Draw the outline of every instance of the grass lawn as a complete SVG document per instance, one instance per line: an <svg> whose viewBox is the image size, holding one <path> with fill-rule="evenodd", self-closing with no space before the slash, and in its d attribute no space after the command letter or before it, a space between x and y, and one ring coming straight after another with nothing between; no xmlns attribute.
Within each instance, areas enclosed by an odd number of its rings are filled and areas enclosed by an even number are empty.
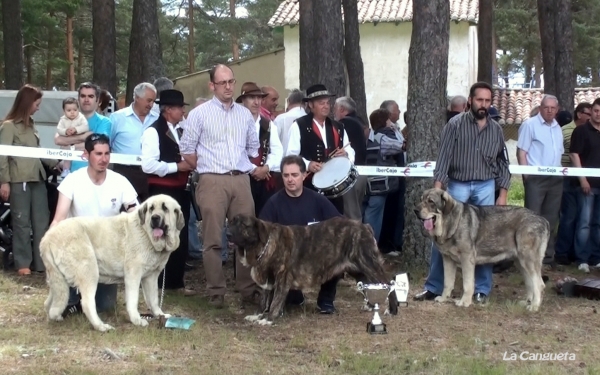
<svg viewBox="0 0 600 375"><path fill-rule="evenodd" d="M360 311L362 298L350 283L344 282L338 287L337 316L320 316L314 312L316 294L309 291L305 307L291 310L273 327L260 327L244 321L244 314L238 309L239 296L232 292L226 296L227 307L221 311L211 309L202 296L188 298L165 295L164 311L193 318L196 322L189 331L159 329L156 320L147 328L136 327L129 323L120 291L116 311L100 315L117 330L105 334L94 331L84 316L74 316L60 323L47 321L42 307L48 291L43 276L18 277L14 272L0 272L0 366L3 374L261 374L370 374L600 374L599 346L600 342L597 308L599 302L582 299L568 299L558 296L553 289L553 281L568 274L578 278L600 276L597 270L586 276L571 266L546 273L550 277L540 313L530 313L516 303L524 294L524 286L520 275L513 270L493 276L495 287L488 305L465 308L431 302L410 302L396 317L383 316L389 333L381 336L366 334L366 324L373 314ZM508 361L503 359L527 353L573 353L576 360L535 361L529 360ZM200 263L197 269L187 274L188 284L204 293L204 273ZM523 188L518 179L514 179L510 194L510 203L522 204ZM411 273L411 296L422 289L423 274ZM386 259L390 272L407 272L393 259ZM228 290L233 290L230 260L227 265ZM457 280L456 295L460 292L461 281ZM145 304L141 300L140 311L145 313Z"/></svg>

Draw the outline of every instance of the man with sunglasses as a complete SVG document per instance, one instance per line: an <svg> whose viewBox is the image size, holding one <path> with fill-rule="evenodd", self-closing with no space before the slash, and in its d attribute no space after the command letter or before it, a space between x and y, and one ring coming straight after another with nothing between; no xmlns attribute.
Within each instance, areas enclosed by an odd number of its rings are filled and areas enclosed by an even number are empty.
<svg viewBox="0 0 600 375"><path fill-rule="evenodd" d="M109 119L97 112L100 99L101 90L99 86L90 82L85 82L80 85L78 89L78 98L80 111L87 119L89 126L89 131L80 135L76 135L68 137L56 134L55 139L55 144L59 146L69 146L74 143L75 150L84 150L84 140L93 133L109 136L111 129L111 123ZM88 165L86 161L72 161L70 170L73 172Z"/></svg>
<svg viewBox="0 0 600 375"><path fill-rule="evenodd" d="M554 259L557 264L568 265L575 259L574 244L577 223L579 214L578 209L578 187L579 185L577 177L564 177L563 192L561 203L559 224L556 242ZM575 128L585 124L590 120L592 113L592 103L584 102L577 105L574 112L574 120L570 123L562 127L563 143L565 151L562 156L561 163L563 167L573 167L569 154L570 152L571 137Z"/></svg>
<svg viewBox="0 0 600 375"><path fill-rule="evenodd" d="M253 116L247 108L233 101L236 80L232 71L227 65L217 65L210 70L209 75L210 81L209 85L214 94L212 99L190 111L179 146L181 155L199 174L196 196L202 218L202 229L204 245L203 256L210 305L217 308L224 308L224 297L226 290L226 280L221 261L222 235L225 219L232 220L237 214L255 215L254 203L251 192L249 173L255 168L249 159L257 158L260 144ZM256 304L257 287L250 275L250 268L244 267L237 257L236 262L236 288L242 297L242 308L247 304Z"/></svg>

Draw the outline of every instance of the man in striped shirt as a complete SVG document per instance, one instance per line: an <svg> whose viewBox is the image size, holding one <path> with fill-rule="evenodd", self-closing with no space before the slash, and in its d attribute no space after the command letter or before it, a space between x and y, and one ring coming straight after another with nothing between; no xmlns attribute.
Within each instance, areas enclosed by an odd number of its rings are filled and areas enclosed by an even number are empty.
<svg viewBox="0 0 600 375"><path fill-rule="evenodd" d="M477 82L470 88L469 98L470 110L454 116L443 129L440 140L440 148L434 174L435 188L445 188L452 197L459 201L476 205L494 205L496 183L501 188L496 204L505 206L510 182L509 164L504 152L504 138L501 126L488 115L492 99L492 86L483 82ZM425 285L425 290L415 296L414 300L433 300L442 293L444 276L443 261L438 249L432 244L430 272ZM475 266L475 303L485 303L492 288L492 264Z"/></svg>
<svg viewBox="0 0 600 375"><path fill-rule="evenodd" d="M224 65L218 65L209 70L210 88L215 95L210 101L193 109L187 118L185 130L180 142L180 151L183 157L199 174L196 198L202 218L202 229L204 245L203 258L210 304L217 308L223 308L226 288L226 281L221 262L221 236L226 218L230 220L237 214L254 215L254 204L251 192L249 174L256 168L249 160L258 156L259 142L254 119L250 111L233 100L236 81L232 70ZM250 275L250 269L242 265L237 258L236 265L236 288L241 294L243 304L255 302L257 288Z"/></svg>

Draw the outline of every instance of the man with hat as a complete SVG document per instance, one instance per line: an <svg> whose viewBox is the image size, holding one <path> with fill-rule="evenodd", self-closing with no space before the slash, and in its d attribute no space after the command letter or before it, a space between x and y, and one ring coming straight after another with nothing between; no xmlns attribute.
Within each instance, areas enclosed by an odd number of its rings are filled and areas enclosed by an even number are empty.
<svg viewBox="0 0 600 375"><path fill-rule="evenodd" d="M331 110L330 98L336 95L329 93L326 87L321 84L310 86L306 91L306 96L303 102L307 102L310 113L297 119L292 125L290 129L288 145L286 155L300 155L303 159L310 174L304 181L304 185L309 188L314 189L312 182L312 176L323 168L324 163L334 157L347 157L353 164L355 154L344 131L343 124L333 120L329 117ZM342 215L343 213L343 197L337 197L331 201Z"/></svg>
<svg viewBox="0 0 600 375"><path fill-rule="evenodd" d="M255 121L256 130L259 137L260 146L258 152L258 156L249 158L255 168L250 172L250 181L252 196L254 200L255 208L255 215L258 216L267 200L283 185L279 169L281 160L283 157L283 147L279 138L277 128L270 119L261 114L262 101L268 94L264 93L254 82L247 82L242 85L241 95L237 97L236 102L244 105L251 113Z"/></svg>
<svg viewBox="0 0 600 375"><path fill-rule="evenodd" d="M185 262L188 250L188 225L190 213L190 193L185 189L192 167L180 156L179 143L184 130L178 125L183 118L185 104L183 95L180 91L171 89L161 91L157 102L160 112L158 119L143 132L141 140L141 153L142 171L147 175L149 195L165 194L171 196L180 204L185 220L185 225L180 234L180 246L170 256L165 268L165 280L164 289L173 290L185 296L191 296L196 294L195 290L186 289L184 283ZM163 277L162 274L159 278L159 287L162 283Z"/></svg>

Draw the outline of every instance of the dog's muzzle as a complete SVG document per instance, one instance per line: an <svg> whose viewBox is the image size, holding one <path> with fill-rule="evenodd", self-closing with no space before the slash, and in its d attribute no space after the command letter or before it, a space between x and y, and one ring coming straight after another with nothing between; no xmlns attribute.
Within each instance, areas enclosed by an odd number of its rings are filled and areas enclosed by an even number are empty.
<svg viewBox="0 0 600 375"><path fill-rule="evenodd" d="M166 235L167 229L164 220L161 216L157 215L153 215L151 218L150 222L150 226L152 229L152 233L153 237L158 238L160 238Z"/></svg>

